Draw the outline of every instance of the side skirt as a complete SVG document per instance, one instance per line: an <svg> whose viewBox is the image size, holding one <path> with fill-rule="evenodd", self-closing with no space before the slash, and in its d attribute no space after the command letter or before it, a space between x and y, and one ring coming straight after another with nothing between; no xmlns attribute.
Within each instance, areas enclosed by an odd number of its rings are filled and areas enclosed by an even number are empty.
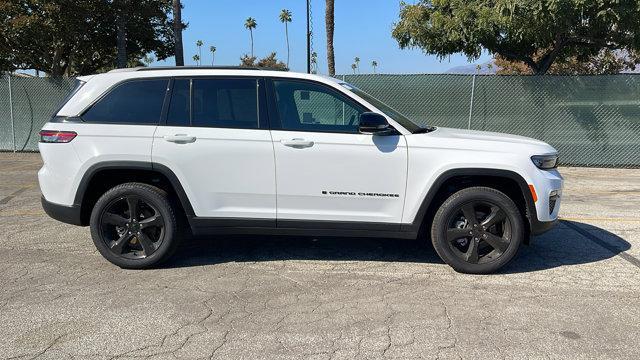
<svg viewBox="0 0 640 360"><path fill-rule="evenodd" d="M282 220L268 219L213 218L194 217L189 219L192 231L196 235L241 234L274 235L314 236L325 237L360 237L383 238L416 239L418 233L410 231L400 231L400 224L386 223L378 223L331 221Z"/></svg>

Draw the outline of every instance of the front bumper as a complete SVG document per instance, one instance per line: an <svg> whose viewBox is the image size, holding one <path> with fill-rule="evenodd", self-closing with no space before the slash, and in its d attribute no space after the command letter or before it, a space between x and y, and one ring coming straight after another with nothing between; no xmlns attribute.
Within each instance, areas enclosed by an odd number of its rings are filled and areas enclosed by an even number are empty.
<svg viewBox="0 0 640 360"><path fill-rule="evenodd" d="M540 221L536 219L532 219L534 220L531 220L531 234L534 235L539 235L546 232L550 230L558 223L558 219L553 220L549 221Z"/></svg>
<svg viewBox="0 0 640 360"><path fill-rule="evenodd" d="M59 221L70 224L82 226L80 206L76 205L69 206L57 204L47 201L43 195L41 199L42 206L46 214L52 218Z"/></svg>

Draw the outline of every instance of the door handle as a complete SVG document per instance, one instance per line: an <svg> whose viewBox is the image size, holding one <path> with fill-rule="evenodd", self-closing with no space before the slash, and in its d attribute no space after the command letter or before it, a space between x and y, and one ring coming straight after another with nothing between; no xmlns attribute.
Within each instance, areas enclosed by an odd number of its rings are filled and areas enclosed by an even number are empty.
<svg viewBox="0 0 640 360"><path fill-rule="evenodd" d="M306 148L311 147L315 144L314 143L313 141L308 141L304 139L298 138L292 138L294 139L285 140L281 140L281 143L285 146L296 148Z"/></svg>
<svg viewBox="0 0 640 360"><path fill-rule="evenodd" d="M184 134L176 134L174 135L166 135L163 137L166 141L181 144L192 143L196 141L196 137L195 136L191 136Z"/></svg>

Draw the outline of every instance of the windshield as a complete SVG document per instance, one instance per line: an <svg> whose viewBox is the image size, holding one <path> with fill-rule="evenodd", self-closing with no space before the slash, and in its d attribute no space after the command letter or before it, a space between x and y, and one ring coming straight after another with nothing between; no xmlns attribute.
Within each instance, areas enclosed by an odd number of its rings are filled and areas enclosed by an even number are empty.
<svg viewBox="0 0 640 360"><path fill-rule="evenodd" d="M345 83L341 83L342 86L360 97L374 106L381 111L386 115L390 117L397 122L402 126L412 133L414 133L422 129L422 127L416 124L408 118L374 97L359 89L352 85Z"/></svg>

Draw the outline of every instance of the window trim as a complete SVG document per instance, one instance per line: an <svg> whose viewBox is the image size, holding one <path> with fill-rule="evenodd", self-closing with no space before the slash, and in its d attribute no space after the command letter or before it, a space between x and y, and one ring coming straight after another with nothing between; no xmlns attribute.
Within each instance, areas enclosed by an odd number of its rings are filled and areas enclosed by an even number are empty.
<svg viewBox="0 0 640 360"><path fill-rule="evenodd" d="M328 89L330 94L337 94L337 98L346 103L351 105L356 109L362 110L364 112L369 112L373 111L356 100L343 93L337 89L318 81L307 79L280 77L267 77L267 93L269 112L269 117L276 120L272 121L271 130L278 131L306 132L317 133L333 133L338 134L365 135L358 132L348 131L343 131L315 129L287 129L283 128L276 99L275 81L285 81L302 83L315 85L324 89Z"/></svg>
<svg viewBox="0 0 640 360"><path fill-rule="evenodd" d="M78 117L83 123L105 125L127 125L150 126L157 126L161 123L164 114L165 106L168 106L167 102L168 100L169 88L171 81L171 77L165 77L134 78L126 79L112 85L104 92L83 109ZM95 105L114 91L119 87L131 82L152 81L157 81L159 80L163 80L167 81L160 116L156 123L125 122L106 122L102 121L98 122L88 121L84 119L85 114Z"/></svg>
<svg viewBox="0 0 640 360"><path fill-rule="evenodd" d="M184 76L175 76L171 77L171 83L166 100L166 113L163 113L162 121L159 124L159 126L170 126L174 127L176 125L168 125L167 120L170 103L173 92L175 80L189 80L189 125L176 127L184 127L200 129L226 129L249 130L270 130L270 118L267 109L265 82L263 77L257 76L220 75L204 75L200 76L194 75L186 75ZM250 128L227 126L193 126L193 79L198 80L252 80L256 82L256 101L258 122L258 126L254 128Z"/></svg>

